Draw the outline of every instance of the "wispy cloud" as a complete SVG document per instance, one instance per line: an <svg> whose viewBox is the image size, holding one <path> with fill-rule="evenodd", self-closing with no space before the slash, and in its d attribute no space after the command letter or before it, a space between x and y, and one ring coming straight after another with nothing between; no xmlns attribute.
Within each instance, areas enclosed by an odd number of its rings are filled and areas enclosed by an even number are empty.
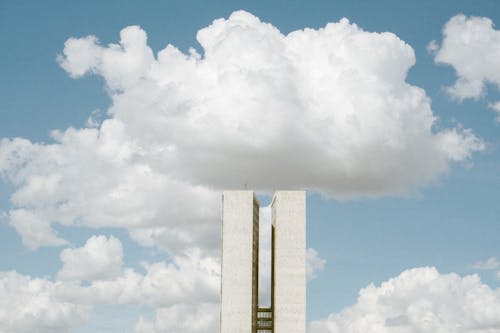
<svg viewBox="0 0 500 333"><path fill-rule="evenodd" d="M476 262L470 266L474 269L485 270L494 270L498 268L500 268L500 263L495 257L491 257L484 261L480 261Z"/></svg>
<svg viewBox="0 0 500 333"><path fill-rule="evenodd" d="M495 257L491 257L484 261L479 261L471 265L471 268L474 269L480 270L495 271L495 277L500 280L500 261Z"/></svg>

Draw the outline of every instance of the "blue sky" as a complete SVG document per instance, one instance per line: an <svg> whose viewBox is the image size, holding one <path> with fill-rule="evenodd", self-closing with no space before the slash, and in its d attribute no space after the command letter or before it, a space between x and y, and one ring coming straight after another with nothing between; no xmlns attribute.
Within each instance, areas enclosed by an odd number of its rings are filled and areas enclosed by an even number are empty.
<svg viewBox="0 0 500 333"><path fill-rule="evenodd" d="M421 152L435 148L434 143L415 147L415 153L429 159L430 163L405 163L404 154L386 156L390 163L400 163L402 171L395 167L393 184L388 176L368 180L382 183L380 191L360 181L351 189L339 190L341 182L329 181L337 176L333 159L330 178L328 169L318 177L324 177L326 185L319 185L316 178L306 176L290 186L308 189L308 246L315 249L327 264L308 285L308 321L319 321L310 332L330 332L321 324L329 315L350 307L356 314L359 290L372 283L377 286L405 271L420 267L436 267L440 280L455 272L461 278L475 273L480 277L479 286L488 286L494 295L493 306L500 306L500 263L485 264L489 258L500 258L500 150L500 124L491 105L500 99L499 58L470 44L471 59L481 59L476 72L461 77L486 82L482 93L467 96L448 92L469 59L453 56L466 53L450 40L448 56L442 32L445 24L458 14L487 18L500 25L500 4L496 1L451 1L214 1L209 4L205 1L106 1L65 2L3 1L0 5L0 36L4 46L0 56L0 138L22 137L34 143L62 144L50 134L52 130L91 128L86 122L93 111L99 110L98 131L104 119L119 118L134 143L166 144L161 130L155 138L135 138L136 133L148 133L147 113L137 118L126 108L134 99L127 99L111 113L107 110L135 88L124 83L115 86L102 64L89 65L84 76L77 73L78 53L70 54L69 38L97 37L102 47L119 42L121 29L137 24L147 35L147 43L155 55L170 43L186 54L191 46L203 57L205 48L195 39L197 32L219 18L227 19L235 10L243 10L274 26L283 34L306 28L319 29L344 17L365 32L391 32L413 49L416 61L409 69L406 83L423 89L436 120L431 128L433 134L456 128L460 134L455 138L467 153L459 157L451 147L443 159L445 167L433 169L432 156ZM0 147L0 173L4 175L0 190L0 210L4 211L0 226L0 272L14 271L24 276L37 277L55 284L60 280L61 250L82 248L93 235L105 235L104 246L110 246L111 236L118 239L124 251L120 270L131 269L146 276L152 263L178 264L191 248L175 250L174 236L157 244L149 243L139 236L131 237L132 228L154 225L183 230L182 221L173 223L172 207L147 206L163 213L147 222L141 209L136 222L113 220L106 214L80 212L70 218L71 222L59 222L61 210L47 211L73 198L63 197L74 190L51 190L50 183L42 183L42 189L29 189L15 197L32 176L48 177L52 155L48 150L25 156L20 152L22 163L13 167L8 165L7 143ZM160 317L177 304L173 300L167 308L154 300L141 302L94 302L94 315L78 318L61 332L136 332L148 331L188 333L197 331L188 327L166 327L154 319L156 309ZM225 183L214 176L219 170L205 172L196 167L196 161L214 167L216 162L190 153L198 147L194 138L185 156L172 164L177 179L208 189L194 192L197 200L216 210L221 186L235 187L246 182L247 178L235 176L232 183ZM30 247L14 227L12 210L24 209L41 219L53 219L51 226L66 243L53 240ZM208 259L217 256L204 220L185 232L195 239L189 246L201 249ZM266 187L254 182L263 203L269 202L268 190L287 184L294 174L292 169L289 177L270 171L262 179L280 179ZM81 277L83 287L96 281L119 277L105 274L93 280L85 271ZM160 158L140 162L155 170L169 164ZM105 179L116 171L99 165L89 167ZM342 329L346 322L357 323L357 317L343 316L331 321ZM234 150L245 156L245 147L228 147L213 150L215 156ZM81 305L81 301L65 298L57 294L51 307L60 303ZM0 316L0 327L7 332L25 332L15 323L3 324ZM483 146L467 146L467 133L459 131L467 128ZM369 44L379 46L358 56L367 59L389 45ZM260 148L270 157L274 150L266 142L264 131ZM156 191L153 196L168 194L152 185L138 186L141 196L150 186ZM308 168L322 170L315 155L303 153L311 159ZM372 70L382 76L390 72L390 64L382 63L381 67ZM179 129L179 146L191 140L190 134ZM45 199L31 190L59 198L45 205ZM373 170L384 170L374 155L370 159ZM492 332L500 332L500 323L487 319ZM296 160L285 151L277 164ZM400 128L404 134L414 127L409 119ZM429 53L427 46L435 39L440 49ZM96 210L100 203L92 201L81 206ZM395 48L396 59L404 57L404 48ZM31 230L27 216L17 222ZM178 129L173 125L165 130L165 137ZM82 163L88 163L94 158L82 154ZM341 171L357 179L366 175ZM378 153L368 146L359 153ZM184 304L182 300L177 303L192 309L197 303ZM144 109L149 107L149 95L145 94ZM415 140L435 140L427 134ZM405 85L395 79L398 89L407 89ZM387 103L380 112L392 112ZM59 179L72 178L61 171ZM68 182L68 188L85 184ZM412 112L419 114L422 110L419 105ZM124 70L117 77L122 78L129 73ZM256 128L263 124L257 115ZM93 194L82 189L83 197ZM217 220L218 210L209 218ZM395 92L394 101L403 95ZM230 175L235 170L220 170ZM336 154L337 148L324 154ZM19 172L28 163L30 169ZM135 214L133 204L128 214ZM469 21L469 27L480 21ZM450 23L450 36L455 27Z"/></svg>

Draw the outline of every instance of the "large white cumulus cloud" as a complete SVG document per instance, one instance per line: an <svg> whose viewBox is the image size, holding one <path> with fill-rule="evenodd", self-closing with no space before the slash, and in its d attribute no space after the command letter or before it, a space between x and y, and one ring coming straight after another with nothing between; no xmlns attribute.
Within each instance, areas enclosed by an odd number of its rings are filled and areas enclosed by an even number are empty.
<svg viewBox="0 0 500 333"><path fill-rule="evenodd" d="M95 38L69 39L59 62L71 75L79 76L89 72L102 76L111 90L113 101L110 114L125 124L127 132L145 152L155 170L166 170L177 178L217 188L240 187L247 182L252 188L263 189L300 187L341 196L399 193L431 181L447 169L449 161L467 159L472 152L481 148L481 144L470 132L453 129L438 131L432 130L436 120L432 113L429 100L424 91L405 82L406 74L415 61L413 49L392 33L368 33L344 19L318 30L306 29L284 35L273 26L244 11L239 11L199 31L197 38L203 49L202 56L193 49L186 55L170 44L154 58L146 42L145 33L137 27L128 27L122 31L120 45L100 46Z"/></svg>
<svg viewBox="0 0 500 333"><path fill-rule="evenodd" d="M495 29L492 19L484 17L468 17L461 14L453 17L446 23L443 29L443 39L440 46L434 41L429 45L430 50L435 52L435 59L436 63L447 64L452 66L455 70L458 78L454 84L448 88L448 92L454 97L459 100L463 100L469 98L479 98L484 94L486 83L494 84L500 90L500 31ZM492 108L498 110L500 104L492 104Z"/></svg>
<svg viewBox="0 0 500 333"><path fill-rule="evenodd" d="M468 160L474 151L483 149L483 142L470 131L459 128L438 129L428 98L423 90L406 82L406 74L415 61L413 49L392 33L369 33L344 19L318 30L306 29L283 34L273 26L244 11L237 11L227 19L219 19L198 32L197 38L203 49L203 55L192 49L187 55L170 44L155 56L147 44L146 33L135 25L122 30L120 43L100 46L96 37L69 38L59 59L61 66L74 78L90 73L104 77L112 102L107 118L96 128L70 129L52 132L53 144L33 143L24 139L3 139L0 143L0 174L15 185L10 220L28 247L64 244L53 229L51 224L126 227L135 240L144 245L158 245L173 253L196 247L215 248L218 243L218 189L248 187L260 190L301 188L324 193L334 197L377 196L407 192L431 182L448 169L451 162ZM28 228L28 224L36 225L38 233Z"/></svg>
<svg viewBox="0 0 500 333"><path fill-rule="evenodd" d="M435 268L425 267L405 271L395 278L390 279L379 286L371 285L360 291L358 302L339 313L330 315L327 320L312 322L310 333L359 333L363 332L384 333L422 333L426 332L459 333L477 333L481 332L496 333L500 332L500 289L493 290L481 282L477 275L461 277L456 274L440 274Z"/></svg>

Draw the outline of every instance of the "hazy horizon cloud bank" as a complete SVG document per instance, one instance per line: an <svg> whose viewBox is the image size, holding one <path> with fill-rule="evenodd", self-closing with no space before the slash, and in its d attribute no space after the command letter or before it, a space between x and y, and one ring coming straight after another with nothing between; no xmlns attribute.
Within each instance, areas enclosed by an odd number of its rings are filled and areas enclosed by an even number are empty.
<svg viewBox="0 0 500 333"><path fill-rule="evenodd" d="M88 127L52 131L52 143L34 142L21 138L0 140L0 175L14 186L8 218L10 224L19 233L25 246L33 250L43 246L69 246L68 241L57 235L52 225L125 228L139 245L163 249L171 258L166 262L145 263L143 273L123 266L123 248L118 238L95 235L79 248L66 247L60 254L62 266L55 280L33 278L14 272L1 272L0 297L1 330L8 332L32 332L35 327L49 332L67 332L89 319L93 304L148 304L157 310L155 318L139 317L136 332L216 332L218 307L220 190L227 188L242 188L245 184L260 191L270 191L276 188L299 188L337 198L376 197L411 193L433 182L448 171L452 163L469 161L473 153L484 149L484 142L467 128L441 128L424 90L406 82L406 74L416 61L413 48L393 34L367 32L345 19L316 30L307 28L284 35L275 27L244 11L236 11L227 19L219 19L196 34L203 53L191 49L187 55L170 44L155 55L147 43L147 33L137 26L126 27L120 32L120 43L101 46L96 36L68 39L57 60L72 78L93 74L102 77L112 102L105 119L99 122L89 117ZM308 253L309 278L313 279L326 263L313 248ZM490 306L498 306L498 291L490 291ZM334 315L325 326L343 325ZM488 316L486 325L497 325ZM486 288L476 280L474 288ZM98 265L91 265L98 256Z"/></svg>

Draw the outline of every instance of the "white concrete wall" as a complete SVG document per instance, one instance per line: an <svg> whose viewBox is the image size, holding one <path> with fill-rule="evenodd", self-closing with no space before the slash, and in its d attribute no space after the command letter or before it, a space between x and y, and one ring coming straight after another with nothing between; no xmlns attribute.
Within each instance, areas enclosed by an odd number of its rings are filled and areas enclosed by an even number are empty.
<svg viewBox="0 0 500 333"><path fill-rule="evenodd" d="M272 204L272 215L274 230L274 326L274 333L305 333L306 327L306 204L306 196L304 191L277 191L274 196Z"/></svg>
<svg viewBox="0 0 500 333"><path fill-rule="evenodd" d="M253 257L254 239L254 195L252 191L224 191L223 196L222 231L221 313L220 333L252 333L252 296L255 295L253 288L255 261Z"/></svg>

